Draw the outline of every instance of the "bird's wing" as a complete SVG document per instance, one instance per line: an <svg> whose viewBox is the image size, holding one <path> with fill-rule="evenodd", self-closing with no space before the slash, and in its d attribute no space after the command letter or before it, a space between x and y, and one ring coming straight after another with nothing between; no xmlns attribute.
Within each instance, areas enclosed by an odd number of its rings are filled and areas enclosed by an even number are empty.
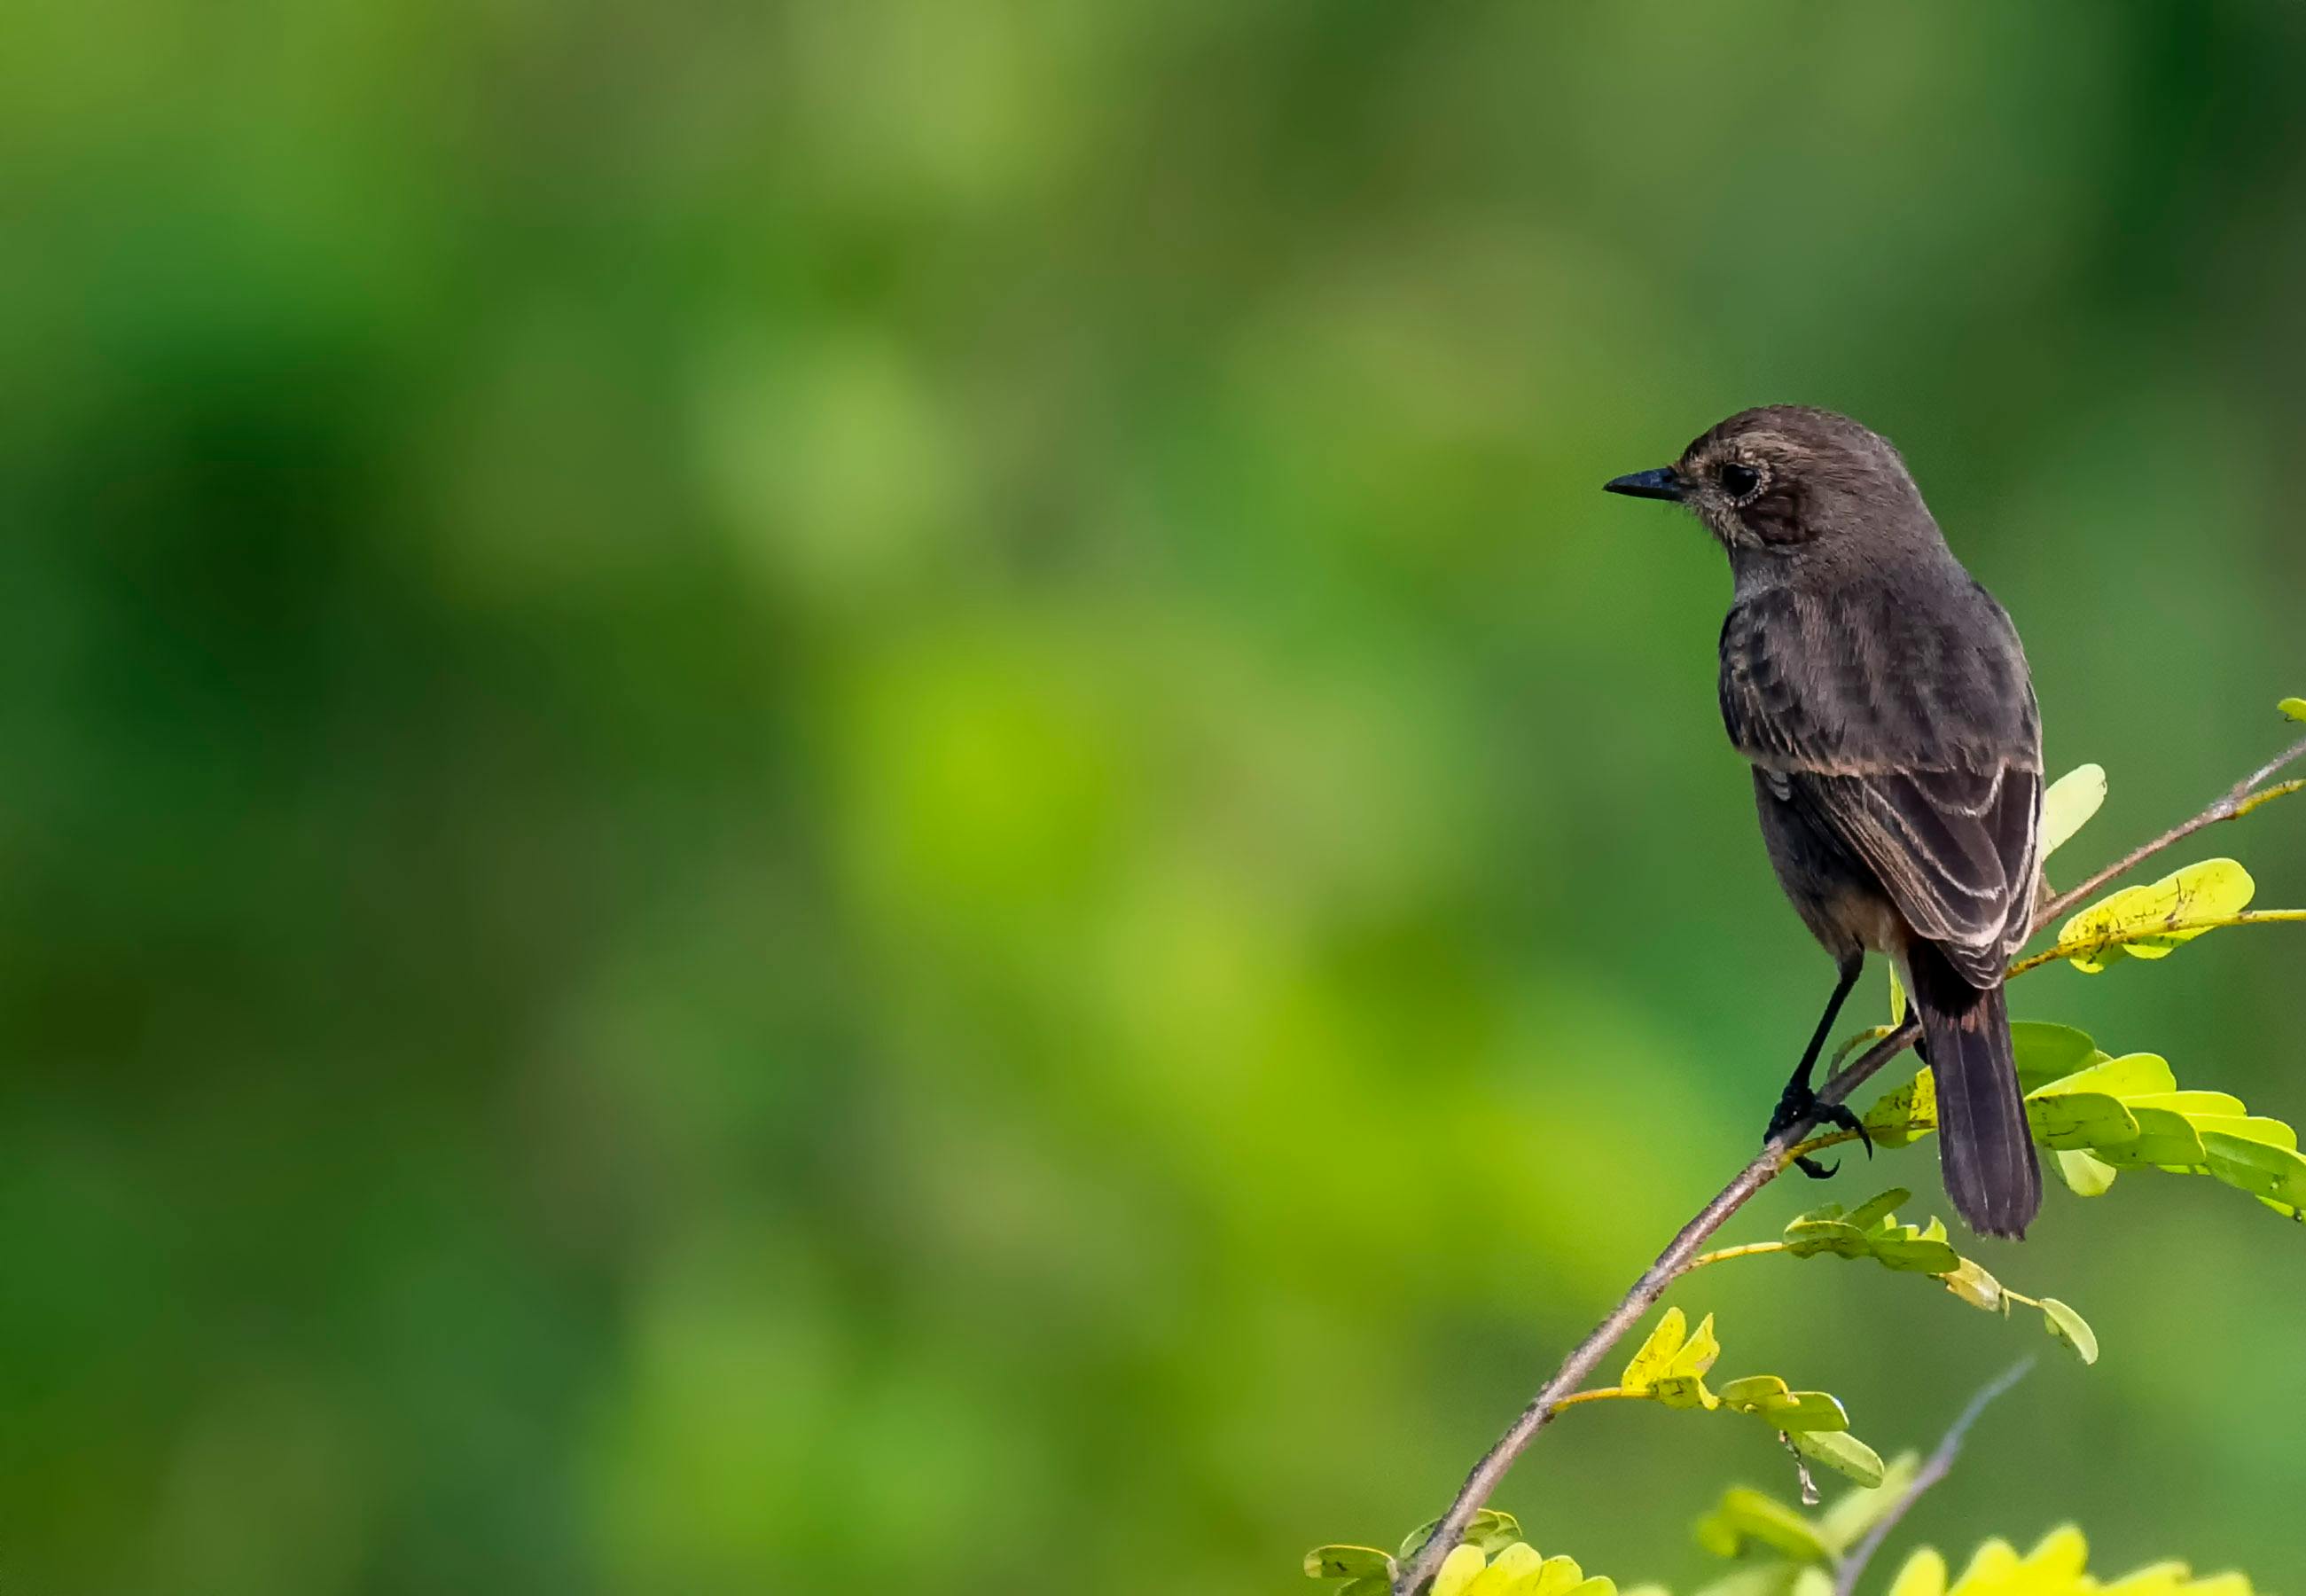
<svg viewBox="0 0 2306 1596"><path fill-rule="evenodd" d="M1990 986L2029 931L2037 873L2041 782L2037 721L2022 659L2005 617L1986 598L1990 613L1917 640L1911 616L1867 610L1836 616L1811 604L1734 610L1722 638L1721 710L1733 743L1769 777L1771 790L1798 805L1872 871L1913 931L1937 945L1968 981Z"/></svg>
<svg viewBox="0 0 2306 1596"><path fill-rule="evenodd" d="M1963 977L1979 987L1993 986L2029 929L2041 779L2033 772L2004 764L1989 771L1909 771L1858 776L1788 772L1794 801L1802 803L1872 869L1915 933L1936 944Z"/></svg>

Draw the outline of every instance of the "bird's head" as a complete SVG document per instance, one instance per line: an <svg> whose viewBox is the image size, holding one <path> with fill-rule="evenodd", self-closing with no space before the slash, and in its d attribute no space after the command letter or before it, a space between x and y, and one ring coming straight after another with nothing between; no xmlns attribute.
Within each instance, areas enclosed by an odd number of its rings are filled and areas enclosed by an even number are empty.
<svg viewBox="0 0 2306 1596"><path fill-rule="evenodd" d="M1606 491L1678 502L1690 509L1734 557L1786 552L1861 536L1873 544L1906 534L1934 541L1936 530L1899 452L1887 440L1846 416L1810 406L1776 405L1744 410L1695 438L1673 465L1619 477L1605 484Z"/></svg>

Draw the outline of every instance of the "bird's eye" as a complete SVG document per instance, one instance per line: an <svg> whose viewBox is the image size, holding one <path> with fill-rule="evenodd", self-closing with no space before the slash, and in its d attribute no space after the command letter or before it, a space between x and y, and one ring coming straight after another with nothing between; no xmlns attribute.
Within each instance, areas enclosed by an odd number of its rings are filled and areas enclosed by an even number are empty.
<svg viewBox="0 0 2306 1596"><path fill-rule="evenodd" d="M1759 487L1760 474L1754 467L1733 462L1722 465L1717 474L1722 489L1734 499L1744 500Z"/></svg>

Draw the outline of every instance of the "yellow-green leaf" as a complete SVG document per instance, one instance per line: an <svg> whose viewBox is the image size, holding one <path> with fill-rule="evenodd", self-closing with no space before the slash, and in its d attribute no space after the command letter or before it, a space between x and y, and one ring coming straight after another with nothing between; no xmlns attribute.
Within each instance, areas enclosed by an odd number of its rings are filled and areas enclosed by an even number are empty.
<svg viewBox="0 0 2306 1596"><path fill-rule="evenodd" d="M1658 1378L1668 1370L1675 1355L1679 1352L1687 1335L1687 1319L1680 1308L1670 1307L1627 1365L1618 1383L1627 1390L1647 1391L1653 1387Z"/></svg>
<svg viewBox="0 0 2306 1596"><path fill-rule="evenodd" d="M2294 721L2306 721L2306 698L2291 697L2281 700L2278 707L2283 713Z"/></svg>
<svg viewBox="0 0 2306 1596"><path fill-rule="evenodd" d="M1983 1586L1993 1581L2004 1579L2019 1570L2020 1563L2015 1549L2007 1542L1997 1538L1987 1541L1980 1546L1957 1583L1957 1586L1974 1583Z"/></svg>
<svg viewBox="0 0 2306 1596"><path fill-rule="evenodd" d="M1816 1432L1847 1430L1849 1424L1847 1412L1838 1398L1820 1391L1798 1391L1764 1405L1758 1415L1775 1428L1790 1432Z"/></svg>
<svg viewBox="0 0 2306 1596"><path fill-rule="evenodd" d="M1961 1300L1984 1310L1998 1311L2003 1309L2006 1294L1997 1279L1976 1262L1965 1258L1957 1268L1940 1276L1948 1291Z"/></svg>
<svg viewBox="0 0 2306 1596"><path fill-rule="evenodd" d="M2176 1089L2175 1077L2165 1058L2148 1053L2135 1053L2110 1058L2099 1055L2093 1063L2037 1088L2028 1096L2047 1097L2077 1091L2095 1092L2122 1098L2141 1095L2172 1092Z"/></svg>
<svg viewBox="0 0 2306 1596"><path fill-rule="evenodd" d="M1934 1080L1926 1066L1908 1083L1883 1096L1865 1114L1860 1121L1876 1145L1889 1149L1907 1145L1935 1128Z"/></svg>
<svg viewBox="0 0 2306 1596"><path fill-rule="evenodd" d="M2231 858L2214 858L2186 866L2154 883L2123 889L2076 915L2061 930L2058 940L2075 969L2096 974L2123 956L2156 960L2211 927L2209 923L2242 913L2254 894L2254 883L2244 867Z"/></svg>
<svg viewBox="0 0 2306 1596"><path fill-rule="evenodd" d="M1715 1334L1713 1316L1710 1312L1670 1359L1667 1374L1673 1377L1699 1377L1709 1371L1720 1355L1721 1348Z"/></svg>
<svg viewBox="0 0 2306 1596"><path fill-rule="evenodd" d="M2182 1114L2141 1105L2131 1110L2137 1134L2126 1140L2095 1143L2093 1149L2102 1160L2118 1168L2153 1166L2166 1168L2199 1168L2207 1163L2204 1148L2193 1129Z"/></svg>
<svg viewBox="0 0 2306 1596"><path fill-rule="evenodd" d="M2298 1147L2298 1134L2294 1128L2281 1120L2261 1116L2230 1116L2188 1114L2187 1118L2199 1135L2214 1132L2295 1151Z"/></svg>
<svg viewBox="0 0 2306 1596"><path fill-rule="evenodd" d="M1586 1583L1581 1567L1576 1561L1565 1556L1545 1559L1541 1569L1515 1589L1511 1596L1567 1596L1567 1592Z"/></svg>
<svg viewBox="0 0 2306 1596"><path fill-rule="evenodd" d="M2084 764L2053 783L2044 794L2040 831L2040 853L2045 859L2071 837L2097 813L2106 795L2106 779L2104 768L2095 764Z"/></svg>
<svg viewBox="0 0 2306 1596"><path fill-rule="evenodd" d="M1453 1550L1443 1562L1430 1589L1431 1596L1465 1596L1473 1579L1481 1574L1486 1564L1485 1557L1476 1547L1462 1545Z"/></svg>
<svg viewBox="0 0 2306 1596"><path fill-rule="evenodd" d="M2054 1153L2054 1169L2064 1184L2078 1196L2091 1198L2102 1195L2114 1183L2118 1172L2088 1150L2059 1150Z"/></svg>
<svg viewBox="0 0 2306 1596"><path fill-rule="evenodd" d="M1536 1590L1547 1566L1547 1560L1525 1542L1514 1542L1498 1552L1490 1565L1471 1582L1465 1596L1524 1596Z"/></svg>
<svg viewBox="0 0 2306 1596"><path fill-rule="evenodd" d="M2047 1330L2054 1337L2071 1349L2086 1365L2095 1363L2098 1355L2098 1343L2092 1329L2078 1312L2054 1298L2044 1298L2040 1304Z"/></svg>
<svg viewBox="0 0 2306 1596"><path fill-rule="evenodd" d="M2132 1140L2138 1134L2138 1122L2119 1099L2100 1093L2083 1091L2046 1092L2030 1096L2023 1104L2034 1140L2054 1149L2097 1148Z"/></svg>
<svg viewBox="0 0 2306 1596"><path fill-rule="evenodd" d="M1783 1379L1774 1375L1747 1376L1730 1382L1721 1388L1718 1395L1722 1403L1734 1408L1755 1408L1790 1395L1790 1388Z"/></svg>
<svg viewBox="0 0 2306 1596"><path fill-rule="evenodd" d="M1656 1400L1666 1408L1679 1410L1696 1408L1712 1411L1719 1405L1719 1399L1706 1387L1701 1376L1695 1374L1670 1374L1658 1377L1651 1389Z"/></svg>
<svg viewBox="0 0 2306 1596"><path fill-rule="evenodd" d="M2088 1543L2078 1528L2070 1524L2050 1531L2025 1558L2022 1566L2028 1575L2046 1575L2066 1581L2077 1580L2085 1571L2088 1558Z"/></svg>
<svg viewBox="0 0 2306 1596"><path fill-rule="evenodd" d="M1888 971L1890 1024L1893 1028L1903 1024L1907 1013L1908 999L1894 963L1884 961Z"/></svg>
<svg viewBox="0 0 2306 1596"><path fill-rule="evenodd" d="M1943 1557L1933 1549L1925 1548L1914 1553L1899 1572L1886 1596L1946 1596L1947 1566Z"/></svg>

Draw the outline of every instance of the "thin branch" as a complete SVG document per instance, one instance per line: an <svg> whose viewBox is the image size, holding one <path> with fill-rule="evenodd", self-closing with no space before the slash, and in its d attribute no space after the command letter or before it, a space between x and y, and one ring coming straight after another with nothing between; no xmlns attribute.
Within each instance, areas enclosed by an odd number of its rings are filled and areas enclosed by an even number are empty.
<svg viewBox="0 0 2306 1596"><path fill-rule="evenodd" d="M1788 1166L1796 1146L1816 1122L1815 1118L1783 1129L1673 1239L1598 1326L1583 1339L1473 1468L1425 1543L1396 1575L1393 1596L1423 1596L1440 1564L1461 1541L1474 1515L1486 1504L1516 1461L1606 1355L1697 1259L1705 1242L1740 1208ZM2306 739L2302 739L2231 789L2195 818L2172 829L2038 909L2031 928L2036 934L2075 903L2151 857L2207 826L2233 818L2301 783L2259 790L2271 776L2306 754ZM1866 1048L1851 1066L1829 1079L1817 1091L1821 1108L1839 1105L1919 1037L1918 1023L1910 1012L1905 1021Z"/></svg>
<svg viewBox="0 0 2306 1596"><path fill-rule="evenodd" d="M1859 1578L1875 1552L1917 1499L1948 1475L1968 1432L1987 1407L2030 1372L2037 1360L2029 1354L1980 1390L1972 1398L1906 1489L1838 1567L1833 1596L1854 1596Z"/></svg>
<svg viewBox="0 0 2306 1596"><path fill-rule="evenodd" d="M2209 826L2237 817L2272 798L2301 789L2302 782L2285 782L2279 789L2260 792L2259 787L2285 767L2306 755L2306 739L2301 739L2227 790L2199 815L2154 839L2067 892L2055 897L2037 913L2033 927L2036 932L2101 888L2174 844Z"/></svg>

